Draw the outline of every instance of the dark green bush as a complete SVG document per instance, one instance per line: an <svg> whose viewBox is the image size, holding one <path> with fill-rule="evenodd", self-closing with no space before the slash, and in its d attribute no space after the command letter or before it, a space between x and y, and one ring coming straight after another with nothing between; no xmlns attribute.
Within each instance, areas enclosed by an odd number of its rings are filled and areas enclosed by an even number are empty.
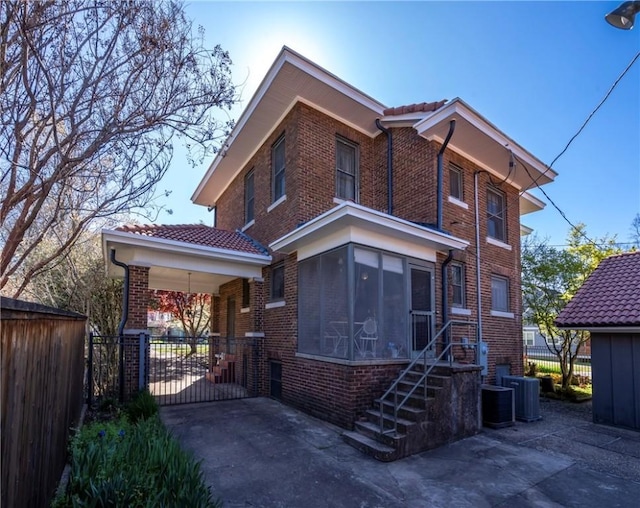
<svg viewBox="0 0 640 508"><path fill-rule="evenodd" d="M147 419L157 414L159 409L156 401L153 395L147 390L142 390L127 404L125 411L131 422L135 423L141 420Z"/></svg>
<svg viewBox="0 0 640 508"><path fill-rule="evenodd" d="M124 417L107 423L97 422L85 426L74 438L71 447L72 458L69 482L66 491L54 501L54 508L73 507L124 507L141 508L162 506L167 507L221 507L221 502L212 500L210 489L204 484L200 464L184 452L166 430L156 415L133 424Z"/></svg>

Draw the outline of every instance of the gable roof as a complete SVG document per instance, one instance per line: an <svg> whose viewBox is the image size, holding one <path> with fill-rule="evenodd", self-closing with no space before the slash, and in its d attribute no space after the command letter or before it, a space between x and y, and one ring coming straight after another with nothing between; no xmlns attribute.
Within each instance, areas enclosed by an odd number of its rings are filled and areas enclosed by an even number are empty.
<svg viewBox="0 0 640 508"><path fill-rule="evenodd" d="M604 259L586 281L556 319L556 325L562 328L632 327L640 326L640 251L611 256Z"/></svg>
<svg viewBox="0 0 640 508"><path fill-rule="evenodd" d="M261 255L268 255L267 250L249 237L243 233L220 229L201 224L175 225L152 225L127 225L116 228L115 230L151 238L170 240L190 244L201 245L218 249L242 252Z"/></svg>

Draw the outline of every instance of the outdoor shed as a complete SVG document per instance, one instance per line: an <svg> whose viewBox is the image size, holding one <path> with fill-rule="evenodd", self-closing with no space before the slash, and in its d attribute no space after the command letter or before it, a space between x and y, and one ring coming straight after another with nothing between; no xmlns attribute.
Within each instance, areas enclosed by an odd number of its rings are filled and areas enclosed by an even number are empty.
<svg viewBox="0 0 640 508"><path fill-rule="evenodd" d="M556 323L559 328L588 330L591 334L593 391L593 422L640 430L640 251L611 256L604 259L557 318Z"/></svg>

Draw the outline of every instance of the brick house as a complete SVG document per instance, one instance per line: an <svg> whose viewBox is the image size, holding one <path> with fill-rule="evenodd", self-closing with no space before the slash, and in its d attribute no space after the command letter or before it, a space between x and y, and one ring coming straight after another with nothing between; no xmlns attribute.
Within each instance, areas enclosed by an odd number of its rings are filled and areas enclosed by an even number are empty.
<svg viewBox="0 0 640 508"><path fill-rule="evenodd" d="M171 289L184 288L184 272L192 273L194 288L214 294L214 334L263 337L261 395L272 395L338 425L368 433L364 421L375 399L384 393L415 358L436 358L450 344L445 357L455 363L429 375L435 387L422 389L425 400L439 387L448 394L431 409L422 407L440 436L434 440L414 439L411 445L397 445L398 422L394 422L394 435L368 435L384 443L377 458L394 458L477 432L480 382L493 382L497 365L515 375L522 375L522 307L520 287L520 216L543 208L544 204L526 192L534 178L540 185L552 182L555 173L460 99L389 108L285 46L240 117L233 132L195 190L192 202L215 209L215 227L197 231L208 239L196 239L195 226L158 226L102 232L106 255L113 248L127 264L147 266L143 286ZM360 448L376 446L363 438Z"/></svg>

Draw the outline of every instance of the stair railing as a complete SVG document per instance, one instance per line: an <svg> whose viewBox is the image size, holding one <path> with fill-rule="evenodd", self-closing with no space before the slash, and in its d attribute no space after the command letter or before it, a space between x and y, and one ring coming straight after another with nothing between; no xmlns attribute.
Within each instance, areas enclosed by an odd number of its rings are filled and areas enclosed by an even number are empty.
<svg viewBox="0 0 640 508"><path fill-rule="evenodd" d="M477 323L473 321L449 320L428 343L425 347L400 374L394 382L380 398L379 408L380 418L380 433L397 435L398 415L399 410L405 405L419 386L423 385L424 389L424 397L427 398L428 377L433 370L443 358L447 358L450 366L453 364L453 355L446 355L452 350L453 346L458 346L476 348L477 342L469 343L468 339L457 342L450 340L445 344L440 353L434 356L430 356L431 351L436 349L437 341L441 337L455 325L477 326ZM424 363L423 374L416 380L411 388L398 404L398 387L400 383L405 382L408 377L409 373L414 372L413 367L419 363ZM384 403L393 396L393 412L392 427L387 429L384 426L385 420ZM428 359L432 364L427 364Z"/></svg>

